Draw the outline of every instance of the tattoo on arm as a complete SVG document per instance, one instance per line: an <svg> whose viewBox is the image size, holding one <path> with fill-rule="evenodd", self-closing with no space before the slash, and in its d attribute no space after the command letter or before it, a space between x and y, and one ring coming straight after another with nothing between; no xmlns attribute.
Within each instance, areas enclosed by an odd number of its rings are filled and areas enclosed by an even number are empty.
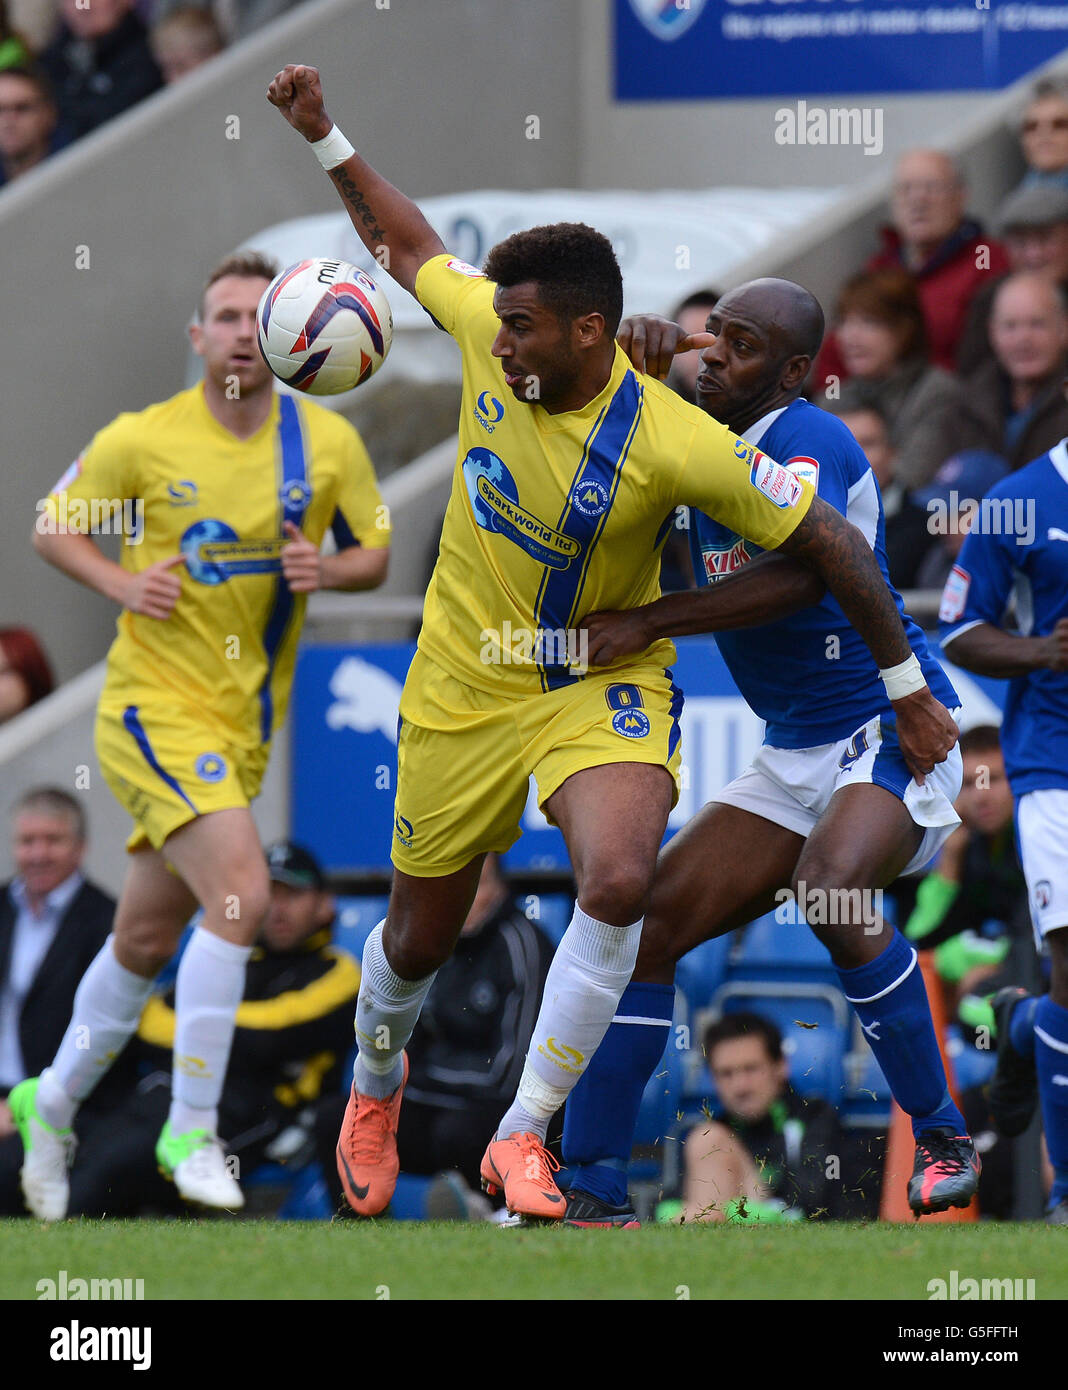
<svg viewBox="0 0 1068 1390"><path fill-rule="evenodd" d="M818 572L852 624L866 642L880 668L887 668L908 659L911 651L897 607L872 551L861 532L823 499L816 497L795 532L783 542L779 549L792 555Z"/></svg>
<svg viewBox="0 0 1068 1390"><path fill-rule="evenodd" d="M359 219L367 230L367 235L378 244L388 240L387 233L377 222L376 215L367 202L362 191L358 189L350 175L345 172L344 164L330 171L330 175L352 212L353 217Z"/></svg>

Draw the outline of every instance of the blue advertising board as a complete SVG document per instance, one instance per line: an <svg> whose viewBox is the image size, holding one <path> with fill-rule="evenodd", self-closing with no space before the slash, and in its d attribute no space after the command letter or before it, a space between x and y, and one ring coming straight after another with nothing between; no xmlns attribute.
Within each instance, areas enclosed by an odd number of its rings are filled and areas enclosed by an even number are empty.
<svg viewBox="0 0 1068 1390"><path fill-rule="evenodd" d="M368 646L305 646L298 654L292 701L291 833L316 853L331 874L381 874L389 871L396 777L397 706L415 644ZM763 738L763 725L741 698L711 638L679 640L674 675L686 698L682 718L683 763L680 798L669 822L669 838L727 783L744 770ZM562 835L548 824L537 806L532 787L522 822L522 836L506 858L510 870L567 871L568 861ZM1000 723L1005 684L974 677L946 664L964 704L963 724Z"/></svg>
<svg viewBox="0 0 1068 1390"><path fill-rule="evenodd" d="M1016 4L1015 0L615 0L614 59L616 101L719 99L725 97L986 90L1005 87L1068 46L1068 5L1057 0Z"/></svg>

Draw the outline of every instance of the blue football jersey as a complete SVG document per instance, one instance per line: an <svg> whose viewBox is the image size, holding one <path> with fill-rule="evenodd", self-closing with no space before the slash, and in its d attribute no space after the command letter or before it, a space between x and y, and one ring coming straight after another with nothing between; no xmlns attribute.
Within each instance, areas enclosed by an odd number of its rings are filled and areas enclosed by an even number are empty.
<svg viewBox="0 0 1068 1390"><path fill-rule="evenodd" d="M720 651L744 699L766 723L765 743L782 748L807 748L844 739L877 714L893 716L874 658L829 591L818 603L769 624L715 634ZM743 437L815 487L819 495L860 529L870 545L898 607L912 649L934 696L950 709L961 703L938 661L932 655L922 630L906 614L900 597L890 584L885 553L883 508L878 485L865 456L844 423L801 399L757 422ZM694 510L690 530L691 551L698 584L713 583L761 553L760 548L704 514Z"/></svg>
<svg viewBox="0 0 1068 1390"><path fill-rule="evenodd" d="M1015 621L1022 636L1049 636L1059 619L1068 617L1068 441L1063 440L1048 453L1006 477L984 497L944 591L940 613L942 646L953 660L952 638L979 624L1003 625L1010 597L1015 599ZM1068 787L1068 673L1044 669L1010 680L1002 728L1002 743L1008 779L1016 797L1033 790Z"/></svg>

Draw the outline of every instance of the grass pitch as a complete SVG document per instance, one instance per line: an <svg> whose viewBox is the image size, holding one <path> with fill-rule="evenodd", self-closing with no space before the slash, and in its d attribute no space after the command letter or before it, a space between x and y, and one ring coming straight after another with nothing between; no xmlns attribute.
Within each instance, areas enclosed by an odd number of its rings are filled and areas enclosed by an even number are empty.
<svg viewBox="0 0 1068 1390"><path fill-rule="evenodd" d="M557 1228L520 1229L455 1223L282 1223L271 1221L73 1221L47 1227L28 1220L0 1220L0 1299L37 1299L40 1279L109 1278L143 1279L145 1299L570 1300L929 1300L928 1281L941 1278L1033 1279L1036 1300L1068 1298L1068 1234L1040 1224L895 1225L809 1224L767 1227L649 1226L635 1232L585 1231Z"/></svg>

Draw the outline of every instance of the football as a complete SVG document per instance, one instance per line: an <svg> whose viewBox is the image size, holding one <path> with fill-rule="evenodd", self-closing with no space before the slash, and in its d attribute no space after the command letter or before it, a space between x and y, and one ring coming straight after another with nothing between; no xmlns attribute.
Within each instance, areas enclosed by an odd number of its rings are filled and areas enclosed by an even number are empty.
<svg viewBox="0 0 1068 1390"><path fill-rule="evenodd" d="M392 341L392 313L385 293L368 274L348 262L318 258L300 261L281 272L265 290L258 307L258 340L260 351L272 372L290 387L314 395L333 395L351 390L368 379L384 362Z"/></svg>

